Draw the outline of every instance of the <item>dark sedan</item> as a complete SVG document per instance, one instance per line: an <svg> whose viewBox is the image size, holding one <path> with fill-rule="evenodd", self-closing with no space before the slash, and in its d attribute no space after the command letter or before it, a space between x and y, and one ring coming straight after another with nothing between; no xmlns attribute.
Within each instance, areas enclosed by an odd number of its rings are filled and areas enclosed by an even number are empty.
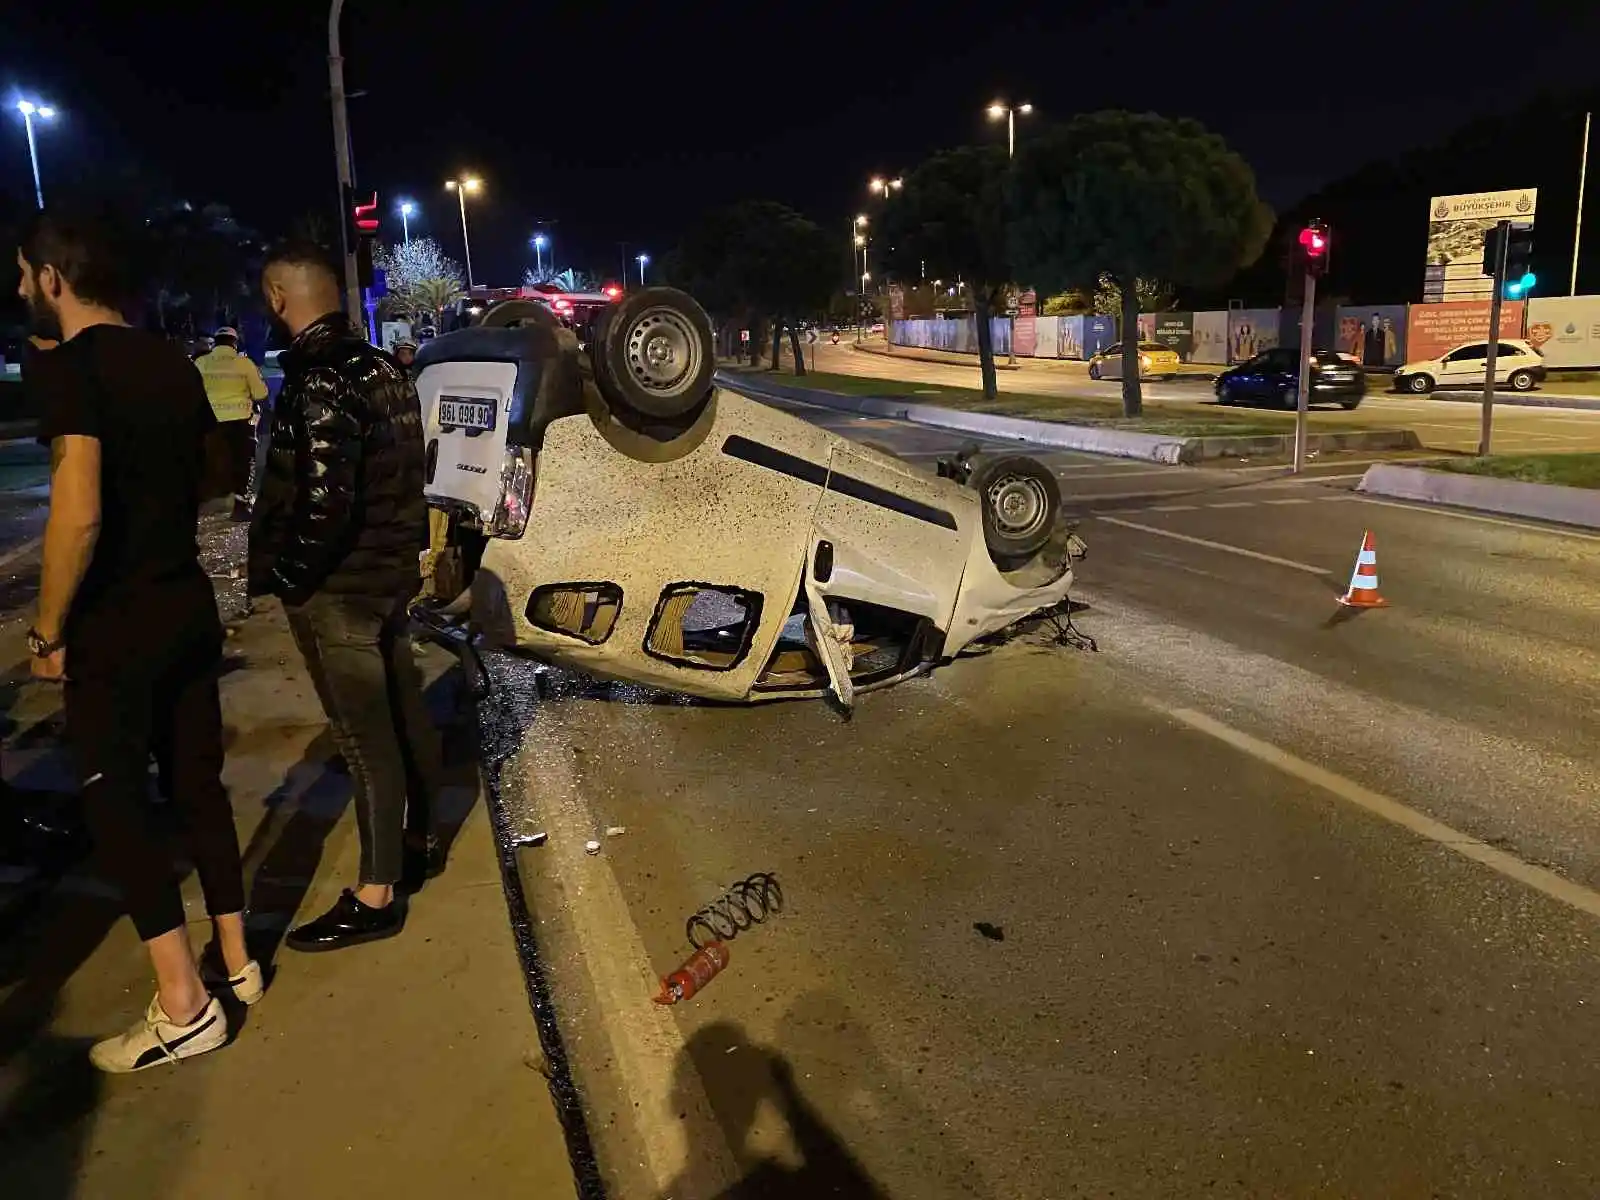
<svg viewBox="0 0 1600 1200"><path fill-rule="evenodd" d="M1219 404L1275 407L1289 409L1296 408L1299 370L1299 350L1275 347L1221 373L1216 380L1216 393ZM1345 357L1327 350L1312 350L1309 404L1336 403L1346 410L1352 410L1360 404L1366 389L1365 373L1361 367Z"/></svg>

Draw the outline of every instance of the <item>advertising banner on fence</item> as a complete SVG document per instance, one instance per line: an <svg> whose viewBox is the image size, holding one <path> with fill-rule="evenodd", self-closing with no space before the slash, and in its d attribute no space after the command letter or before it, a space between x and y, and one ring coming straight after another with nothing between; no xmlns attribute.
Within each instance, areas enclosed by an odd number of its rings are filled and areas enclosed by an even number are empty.
<svg viewBox="0 0 1600 1200"><path fill-rule="evenodd" d="M1367 367L1397 366L1406 361L1406 347L1407 305L1381 305L1377 306L1340 306L1337 311L1337 328L1334 349L1355 358Z"/></svg>
<svg viewBox="0 0 1600 1200"><path fill-rule="evenodd" d="M1106 315L1091 315L1083 317L1081 357L1088 359L1101 352L1116 341L1116 323L1113 317Z"/></svg>
<svg viewBox="0 0 1600 1200"><path fill-rule="evenodd" d="M1500 220L1509 220L1531 228L1536 210L1537 188L1432 197L1430 204L1423 300L1431 303L1492 298L1492 280L1482 272L1484 234Z"/></svg>
<svg viewBox="0 0 1600 1200"><path fill-rule="evenodd" d="M1014 340L1015 354L1019 356L1034 356L1036 352L1037 332L1037 293L1031 289L1020 293L1018 311L1015 321Z"/></svg>
<svg viewBox="0 0 1600 1200"><path fill-rule="evenodd" d="M1548 365L1555 367L1600 367L1600 296L1534 298L1528 302L1527 340L1543 355Z"/></svg>
<svg viewBox="0 0 1600 1200"><path fill-rule="evenodd" d="M1228 313L1223 311L1193 313L1194 346L1191 362L1207 364L1224 364L1228 362Z"/></svg>
<svg viewBox="0 0 1600 1200"><path fill-rule="evenodd" d="M1273 349L1279 344L1280 322L1280 309L1235 309L1228 312L1229 363L1243 362L1266 350Z"/></svg>
<svg viewBox="0 0 1600 1200"><path fill-rule="evenodd" d="M1038 317L1036 323L1036 337L1035 356L1041 358L1057 358L1059 349L1059 323L1061 319L1056 317Z"/></svg>
<svg viewBox="0 0 1600 1200"><path fill-rule="evenodd" d="M1194 351L1194 314L1190 312L1163 312L1155 314L1153 325L1153 340L1174 350L1182 362L1190 362Z"/></svg>
<svg viewBox="0 0 1600 1200"><path fill-rule="evenodd" d="M1489 324L1490 300L1411 305L1409 309L1405 349L1406 361L1438 358L1461 344L1487 340ZM1499 336L1505 338L1520 338L1523 330L1523 301L1505 301L1502 308Z"/></svg>
<svg viewBox="0 0 1600 1200"><path fill-rule="evenodd" d="M1084 347L1084 330L1086 318L1082 314L1058 318L1058 357L1081 360L1085 358Z"/></svg>

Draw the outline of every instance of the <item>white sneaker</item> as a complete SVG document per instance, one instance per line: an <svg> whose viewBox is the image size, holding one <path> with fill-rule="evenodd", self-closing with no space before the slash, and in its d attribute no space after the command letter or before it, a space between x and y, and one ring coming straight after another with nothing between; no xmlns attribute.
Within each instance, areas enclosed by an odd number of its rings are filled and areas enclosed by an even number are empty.
<svg viewBox="0 0 1600 1200"><path fill-rule="evenodd" d="M227 1021L219 1001L213 996L191 1023L181 1025L172 1021L163 1010L158 996L153 998L143 1018L124 1033L97 1043L90 1049L90 1059L94 1066L107 1073L129 1073L201 1054L222 1046L227 1040Z"/></svg>
<svg viewBox="0 0 1600 1200"><path fill-rule="evenodd" d="M222 972L226 969L213 965L211 955L202 958L201 971L202 981L209 987L216 988L227 987L237 1001L248 1007L257 1004L264 994L264 976L260 963L251 959L237 975L227 978Z"/></svg>

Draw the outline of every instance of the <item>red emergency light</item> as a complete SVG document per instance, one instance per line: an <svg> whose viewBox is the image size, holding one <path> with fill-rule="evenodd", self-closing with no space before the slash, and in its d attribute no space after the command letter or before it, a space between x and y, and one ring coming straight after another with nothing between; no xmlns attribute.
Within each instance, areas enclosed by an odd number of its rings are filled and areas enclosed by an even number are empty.
<svg viewBox="0 0 1600 1200"><path fill-rule="evenodd" d="M622 290L618 285L612 284L608 284L603 289L604 294L611 300L616 300L621 296Z"/></svg>

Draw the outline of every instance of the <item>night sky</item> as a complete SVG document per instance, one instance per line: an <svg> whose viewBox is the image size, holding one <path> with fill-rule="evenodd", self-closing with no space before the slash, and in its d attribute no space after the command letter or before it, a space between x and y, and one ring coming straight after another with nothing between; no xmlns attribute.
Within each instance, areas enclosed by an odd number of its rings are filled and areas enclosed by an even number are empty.
<svg viewBox="0 0 1600 1200"><path fill-rule="evenodd" d="M992 98L1032 101L1041 117L1116 106L1197 117L1227 138L1255 167L1263 196L1278 208L1369 161L1436 140L1473 116L1516 108L1539 89L1558 91L1595 83L1600 4L1396 3L1316 6L1264 0L1217 3L854 5L523 3L348 0L344 37L351 102L358 182L379 191L398 239L397 198L420 203L411 232L433 234L459 258L461 229L442 180L464 170L482 175L488 190L469 210L478 279L513 284L533 258L526 239L541 226L555 239L558 261L616 275L622 241L660 256L706 208L745 197L777 198L842 231L873 173L904 169L935 148L1004 135L983 116ZM320 3L122 3L12 4L0 40L0 89L57 104L65 117L39 136L47 199L108 168L134 166L180 198L223 203L271 236L301 213L334 204L332 140L326 97L326 7ZM0 124L0 188L24 196L30 186L22 126L9 104ZM1132 37L1141 65L1131 73L1116 65ZM1475 32L1490 17L1500 24L1492 38Z"/></svg>

